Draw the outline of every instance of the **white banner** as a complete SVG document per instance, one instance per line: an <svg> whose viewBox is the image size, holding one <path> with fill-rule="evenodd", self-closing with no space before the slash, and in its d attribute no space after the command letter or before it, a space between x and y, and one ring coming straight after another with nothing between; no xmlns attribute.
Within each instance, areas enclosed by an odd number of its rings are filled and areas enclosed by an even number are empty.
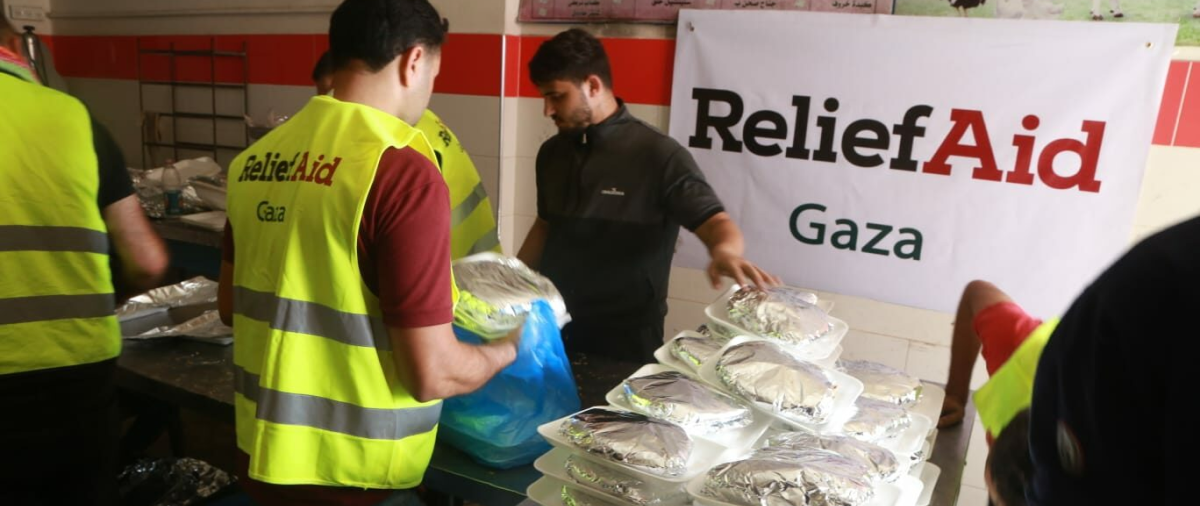
<svg viewBox="0 0 1200 506"><path fill-rule="evenodd" d="M792 285L941 311L953 311L963 286L973 278L993 281L1034 314L1053 317L1126 248L1177 26L1169 25L924 18L810 13L685 11L680 15L670 121L670 135L690 150L746 236L748 257ZM688 235L675 263L689 267L705 267L708 256L694 236Z"/></svg>

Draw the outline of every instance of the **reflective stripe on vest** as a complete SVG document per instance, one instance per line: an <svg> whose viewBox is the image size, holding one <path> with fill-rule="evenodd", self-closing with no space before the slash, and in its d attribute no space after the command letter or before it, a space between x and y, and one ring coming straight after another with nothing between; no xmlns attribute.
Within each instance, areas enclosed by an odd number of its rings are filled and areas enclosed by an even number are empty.
<svg viewBox="0 0 1200 506"><path fill-rule="evenodd" d="M301 111L239 155L230 166L228 215L234 236L235 399L238 447L250 455L249 475L257 480L277 484L305 484L386 489L410 488L419 484L430 459L442 403L417 401L399 382L378 300L362 282L357 255L358 232L364 207L380 158L386 149L411 147L432 160L433 152L423 135L394 117L377 110L325 96L313 98Z"/></svg>
<svg viewBox="0 0 1200 506"><path fill-rule="evenodd" d="M973 399L982 424L993 438L997 437L1003 429L1016 415L1030 406L1032 400L1033 386L1039 359L1042 351L1059 322L1057 318L1045 322L1034 330L1021 344L1013 354L979 390L974 394Z"/></svg>
<svg viewBox="0 0 1200 506"><path fill-rule="evenodd" d="M0 71L0 151L6 168L0 170L0 375L93 363L118 356L121 344L119 327L114 312L113 290L109 268L107 231L98 206L99 174L90 119L84 106L71 96Z"/></svg>
<svg viewBox="0 0 1200 506"><path fill-rule="evenodd" d="M467 152L453 132L428 108L416 126L427 138L437 153L438 162L449 191L451 206L451 257L455 259L486 251L500 252L500 242L490 200L476 168Z"/></svg>

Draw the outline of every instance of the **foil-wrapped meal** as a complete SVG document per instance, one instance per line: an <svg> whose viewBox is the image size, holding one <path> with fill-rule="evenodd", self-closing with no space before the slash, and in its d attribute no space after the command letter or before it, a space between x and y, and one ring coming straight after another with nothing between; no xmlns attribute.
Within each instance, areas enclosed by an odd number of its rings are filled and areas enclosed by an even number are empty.
<svg viewBox="0 0 1200 506"><path fill-rule="evenodd" d="M671 341L670 348L671 354L690 367L693 371L698 371L701 366L725 344L721 341L711 337L678 336Z"/></svg>
<svg viewBox="0 0 1200 506"><path fill-rule="evenodd" d="M859 462L867 468L867 478L875 482L892 482L900 478L900 464L895 454L889 450L872 443L857 440L846 436L836 435L819 435L807 432L787 432L774 435L768 439L767 446L795 449L821 449L830 451Z"/></svg>
<svg viewBox="0 0 1200 506"><path fill-rule="evenodd" d="M874 496L873 486L866 476L867 470L861 463L830 451L817 449L797 449L768 447L758 450L746 459L718 465L709 471L704 482L703 493L716 499L743 506L858 506L869 502Z"/></svg>
<svg viewBox="0 0 1200 506"><path fill-rule="evenodd" d="M894 404L860 397L855 402L856 412L843 426L842 431L846 434L859 440L871 442L878 442L894 438L903 433L912 424L912 418L907 410Z"/></svg>
<svg viewBox="0 0 1200 506"><path fill-rule="evenodd" d="M132 297L115 310L118 319L123 321L170 308L216 302L217 296L218 283L203 277L195 277L182 282L153 289L145 293Z"/></svg>
<svg viewBox="0 0 1200 506"><path fill-rule="evenodd" d="M918 399L922 389L922 384L919 379L904 372L886 365L870 361L852 360L841 360L837 363L839 369L863 382L864 386L862 397L891 403L903 406L913 405Z"/></svg>
<svg viewBox="0 0 1200 506"><path fill-rule="evenodd" d="M775 287L763 289L753 286L748 286L740 289L732 295L727 304L729 315L733 322L758 335L796 345L809 344L827 335L833 328L832 320L824 310L816 306L816 295L787 287Z"/></svg>
<svg viewBox="0 0 1200 506"><path fill-rule="evenodd" d="M728 348L718 359L716 371L721 382L734 393L741 398L767 406L776 413L802 423L823 424L832 413L838 386L822 368L814 364L796 358L775 343L766 341L749 341Z"/></svg>
<svg viewBox="0 0 1200 506"><path fill-rule="evenodd" d="M564 506L620 506L616 501L612 501L578 487L567 485L563 485L561 491L561 498Z"/></svg>
<svg viewBox="0 0 1200 506"><path fill-rule="evenodd" d="M185 336L202 339L216 343L227 344L232 342L233 329L223 323L217 310L209 310L196 317L176 325L168 325L154 328L135 335L124 336L125 339L138 340L144 340L178 336Z"/></svg>
<svg viewBox="0 0 1200 506"><path fill-rule="evenodd" d="M686 503L686 493L681 484L668 488L649 484L644 480L629 473L600 464L572 454L566 459L565 468L568 477L575 482L600 490L638 506L660 506Z"/></svg>
<svg viewBox="0 0 1200 506"><path fill-rule="evenodd" d="M684 429L671 423L655 420L638 413L611 410L606 408L590 408L567 418L560 427L560 433L574 445L590 453L655 474L676 477L684 474L692 452L692 441Z"/></svg>
<svg viewBox="0 0 1200 506"><path fill-rule="evenodd" d="M736 430L750 425L753 421L750 410L731 397L717 392L678 372L670 371L625 380L622 385L624 397L632 408L651 417L674 423L696 434L710 434L727 430Z"/></svg>
<svg viewBox="0 0 1200 506"><path fill-rule="evenodd" d="M518 259L494 254L480 254L453 263L453 274L461 296L455 308L455 324L486 338L496 338L504 336L521 325L535 300L542 299L548 302L558 318L559 326L565 325L568 319L565 303L561 295L550 280L530 269Z"/></svg>

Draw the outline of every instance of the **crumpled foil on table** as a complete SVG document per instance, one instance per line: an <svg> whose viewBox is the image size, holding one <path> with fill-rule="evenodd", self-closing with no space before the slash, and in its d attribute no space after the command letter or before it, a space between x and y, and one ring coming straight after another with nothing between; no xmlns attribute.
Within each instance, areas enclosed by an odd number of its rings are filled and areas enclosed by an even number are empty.
<svg viewBox="0 0 1200 506"><path fill-rule="evenodd" d="M673 356L677 358L687 365L694 371L698 371L701 366L726 343L712 337L697 337L684 335L676 337L670 342L670 350Z"/></svg>
<svg viewBox="0 0 1200 506"><path fill-rule="evenodd" d="M142 460L124 469L118 477L119 490L124 504L131 506L183 506L202 503L207 498L217 493L235 481L235 477L205 462L190 458L168 458L153 460Z"/></svg>
<svg viewBox="0 0 1200 506"><path fill-rule="evenodd" d="M179 336L187 336L227 344L232 341L233 329L223 323L217 310L209 310L197 317L176 325L161 326L132 336L124 336L125 339L142 340Z"/></svg>
<svg viewBox="0 0 1200 506"><path fill-rule="evenodd" d="M714 498L742 506L856 506L865 504L874 498L874 490L866 475L867 469L860 463L831 451L816 449L796 449L769 447L758 450L746 459L718 465L709 471L704 481L703 493Z"/></svg>
<svg viewBox="0 0 1200 506"><path fill-rule="evenodd" d="M580 488L569 485L563 485L561 491L561 498L564 506L620 506L618 502L603 498L596 494L592 493Z"/></svg>
<svg viewBox="0 0 1200 506"><path fill-rule="evenodd" d="M556 315L560 328L569 321L564 300L551 281L530 269L518 259L494 254L481 254L478 258L470 257L453 263L453 273L461 297L455 308L455 324L488 339L502 337L521 325L535 300L542 299L548 302Z"/></svg>
<svg viewBox="0 0 1200 506"><path fill-rule="evenodd" d="M566 475L576 482L604 491L609 494L639 506L659 506L686 503L686 493L681 484L668 489L658 489L644 480L633 475L586 459L575 455L569 455L565 463Z"/></svg>
<svg viewBox="0 0 1200 506"><path fill-rule="evenodd" d="M900 477L900 465L896 455L889 450L875 444L840 435L819 435L807 432L785 432L768 437L767 446L796 449L813 448L827 450L859 462L867 468L867 478L875 482L893 482Z"/></svg>
<svg viewBox="0 0 1200 506"><path fill-rule="evenodd" d="M590 408L570 417L561 424L560 433L574 445L590 453L655 474L674 477L684 475L693 449L692 441L684 429L673 424L652 419L642 414L599 408Z"/></svg>
<svg viewBox="0 0 1200 506"><path fill-rule="evenodd" d="M883 364L869 361L853 360L841 360L837 363L839 369L863 382L864 390L861 395L866 398L887 402L902 406L908 406L914 404L919 398L922 388L922 384L919 379L902 371Z"/></svg>
<svg viewBox="0 0 1200 506"><path fill-rule="evenodd" d="M142 294L130 298L115 311L119 320L129 320L148 313L157 312L164 309L193 305L216 302L217 298L218 282L202 277L197 277L175 284L156 288Z"/></svg>
<svg viewBox="0 0 1200 506"><path fill-rule="evenodd" d="M816 295L789 287L775 287L764 289L753 286L748 286L740 289L732 295L727 304L728 313L732 321L743 328L760 336L778 340L795 345L811 344L829 333L833 327L832 321L824 310L816 305Z"/></svg>
<svg viewBox="0 0 1200 506"><path fill-rule="evenodd" d="M166 217L166 207L161 184L146 177L147 171L129 169L134 190L143 209L148 217L159 219ZM181 214L192 214L209 210L209 206L201 199L189 180L183 183L180 200Z"/></svg>
<svg viewBox="0 0 1200 506"><path fill-rule="evenodd" d="M654 418L670 422L698 434L710 434L727 430L736 430L750 425L753 421L751 411L731 397L713 390L679 372L669 371L625 380L622 385L624 397L633 409Z"/></svg>
<svg viewBox="0 0 1200 506"><path fill-rule="evenodd" d="M912 424L912 419L907 410L901 407L891 403L861 397L856 400L855 405L857 409L856 413L843 425L842 432L861 441L876 442L895 438L905 431Z"/></svg>
<svg viewBox="0 0 1200 506"><path fill-rule="evenodd" d="M741 398L770 407L774 412L802 423L823 424L832 413L838 386L823 369L815 364L798 359L787 352L776 343L765 341L751 341L728 347L718 360L716 371L721 383Z"/></svg>

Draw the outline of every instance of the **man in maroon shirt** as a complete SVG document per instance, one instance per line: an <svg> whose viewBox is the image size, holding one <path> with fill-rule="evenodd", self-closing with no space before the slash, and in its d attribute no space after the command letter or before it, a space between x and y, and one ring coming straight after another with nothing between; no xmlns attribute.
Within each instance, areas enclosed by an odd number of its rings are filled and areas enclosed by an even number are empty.
<svg viewBox="0 0 1200 506"><path fill-rule="evenodd" d="M518 331L501 341L475 347L458 341L452 331L453 309L450 268L450 223L448 190L434 162L412 148L388 148L381 157L364 206L357 239L359 271L365 286L377 297L395 361L398 381L420 403L472 392L515 359ZM444 38L444 22L427 0L346 0L332 15L329 40L336 67L334 78L337 100L365 105L393 114L412 125L426 108L440 63L440 46ZM239 474L248 493L262 505L355 505L402 504L416 500L410 491L378 490L322 485L274 485L251 479L247 474L250 456L239 452ZM220 303L223 319L233 320L233 267L238 253L254 254L256 242L234 243L232 229L227 225L224 242ZM300 202L300 206L320 207L322 202ZM289 208L289 214L305 212L303 208Z"/></svg>

